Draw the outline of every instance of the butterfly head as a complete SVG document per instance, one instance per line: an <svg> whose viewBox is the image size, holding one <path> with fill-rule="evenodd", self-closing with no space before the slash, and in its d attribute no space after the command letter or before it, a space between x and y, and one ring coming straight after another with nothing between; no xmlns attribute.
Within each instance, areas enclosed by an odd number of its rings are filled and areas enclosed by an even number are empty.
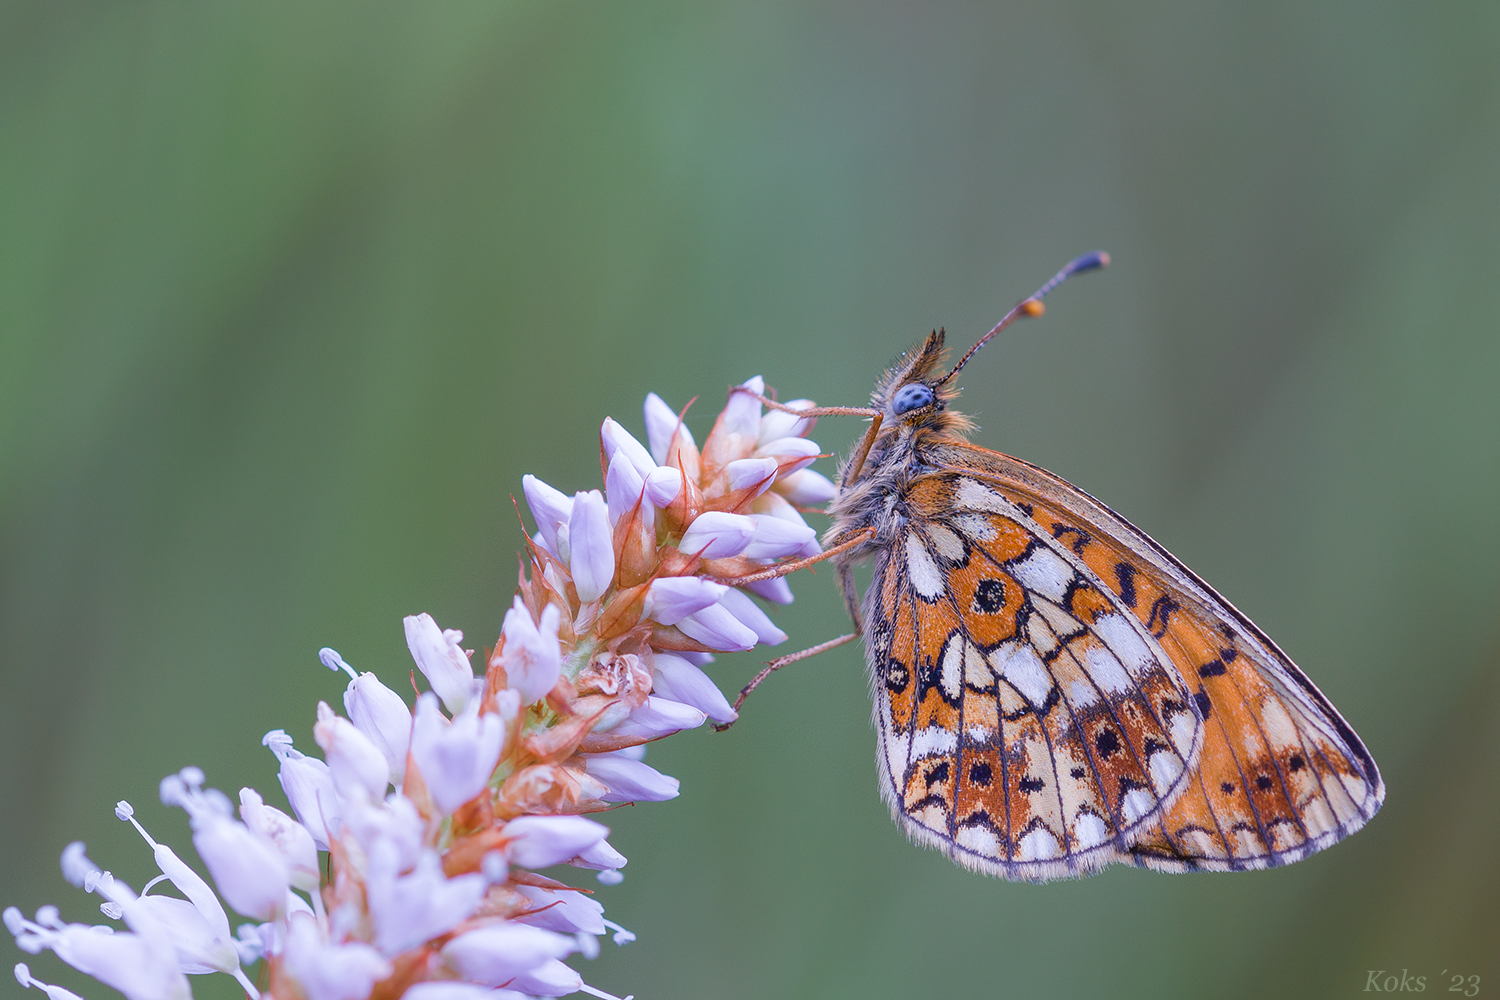
<svg viewBox="0 0 1500 1000"><path fill-rule="evenodd" d="M955 430L968 428L968 421L962 415L949 410L949 404L959 393L942 379L947 370L943 330L936 330L904 355L879 381L872 396L872 404L883 413L883 427L890 433L918 429Z"/></svg>

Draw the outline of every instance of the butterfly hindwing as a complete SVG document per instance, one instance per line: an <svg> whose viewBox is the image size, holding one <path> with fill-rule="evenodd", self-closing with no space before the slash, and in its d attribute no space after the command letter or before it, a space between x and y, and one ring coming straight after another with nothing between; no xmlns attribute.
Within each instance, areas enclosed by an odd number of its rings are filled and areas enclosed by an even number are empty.
<svg viewBox="0 0 1500 1000"><path fill-rule="evenodd" d="M908 834L969 866L1013 878L1042 879L1085 872L1126 857L1187 787L1204 734L1189 691L1151 634L1068 546L1042 531L1018 506L970 477L931 475L916 478L900 501L905 527L879 554L865 605L883 792Z"/></svg>
<svg viewBox="0 0 1500 1000"><path fill-rule="evenodd" d="M1379 807L1384 791L1373 761L1353 731L1295 665L1226 601L1137 529L1073 486L1024 462L969 445L946 447L944 465L967 474L963 477L1025 509L1038 530L1065 546L1145 629L1169 660L1203 725L1203 741L1184 789L1150 825L1129 835L1128 861L1167 870L1231 870L1277 866L1301 859L1360 828Z"/></svg>

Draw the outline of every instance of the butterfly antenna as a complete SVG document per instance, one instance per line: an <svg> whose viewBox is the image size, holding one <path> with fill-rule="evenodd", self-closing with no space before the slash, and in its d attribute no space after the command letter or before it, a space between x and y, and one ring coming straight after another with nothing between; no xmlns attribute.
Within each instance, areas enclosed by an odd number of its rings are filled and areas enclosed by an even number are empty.
<svg viewBox="0 0 1500 1000"><path fill-rule="evenodd" d="M933 385L941 385L953 378L974 354L991 339L1018 319L1042 316L1045 311L1041 299L1061 283L1076 274L1106 267L1110 262L1110 256L1101 250L1079 256L1068 264L1030 296L1019 303L1008 313L962 357L952 370Z"/></svg>

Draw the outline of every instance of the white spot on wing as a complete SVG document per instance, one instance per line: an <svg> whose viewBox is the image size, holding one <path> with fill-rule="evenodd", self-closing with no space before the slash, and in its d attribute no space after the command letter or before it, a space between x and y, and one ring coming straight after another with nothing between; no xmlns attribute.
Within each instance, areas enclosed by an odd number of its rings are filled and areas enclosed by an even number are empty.
<svg viewBox="0 0 1500 1000"><path fill-rule="evenodd" d="M1041 615L1029 620L1026 629L1026 635L1032 647L1040 654L1045 656L1058 646L1059 642L1056 634Z"/></svg>
<svg viewBox="0 0 1500 1000"><path fill-rule="evenodd" d="M962 693L963 659L965 640L960 632L956 631L949 636L940 665L940 684L943 691L950 701L956 701Z"/></svg>
<svg viewBox="0 0 1500 1000"><path fill-rule="evenodd" d="M964 641L964 676L967 683L978 689L986 689L992 685L994 676L979 647L970 641Z"/></svg>
<svg viewBox="0 0 1500 1000"><path fill-rule="evenodd" d="M1202 857L1223 858L1225 853L1216 840L1205 831L1197 829L1189 829L1178 834L1192 853Z"/></svg>
<svg viewBox="0 0 1500 1000"><path fill-rule="evenodd" d="M997 493L973 479L960 477L955 494L956 505L974 510L987 510L1007 514L1013 510L1013 506Z"/></svg>
<svg viewBox="0 0 1500 1000"><path fill-rule="evenodd" d="M932 556L915 533L908 533L906 537L907 560L910 580L913 586L920 595L929 600L937 599L946 591L943 578Z"/></svg>
<svg viewBox="0 0 1500 1000"><path fill-rule="evenodd" d="M1074 574L1072 569L1062 558L1045 546L1037 545L1029 557L1008 567L1010 574L1026 588L1054 602L1061 600Z"/></svg>
<svg viewBox="0 0 1500 1000"><path fill-rule="evenodd" d="M1311 835L1315 836L1336 829L1337 823L1324 797L1320 795L1312 798L1302 808L1302 820Z"/></svg>
<svg viewBox="0 0 1500 1000"><path fill-rule="evenodd" d="M987 542L995 537L996 532L991 522L982 516L974 514L962 514L952 519L951 523L961 532L972 540L981 543Z"/></svg>
<svg viewBox="0 0 1500 1000"><path fill-rule="evenodd" d="M1155 807L1156 801L1150 793L1140 788L1136 788L1129 791L1123 798L1121 809L1122 814L1127 821L1133 823L1149 813Z"/></svg>
<svg viewBox="0 0 1500 1000"><path fill-rule="evenodd" d="M957 737L955 733L947 729L939 727L927 727L916 733L912 746L911 759L917 760L933 755L949 754L955 751L957 744Z"/></svg>
<svg viewBox="0 0 1500 1000"><path fill-rule="evenodd" d="M962 560L966 552L962 540L952 531L947 528L937 524L930 524L926 526L926 531L937 553L945 559L954 562Z"/></svg>
<svg viewBox="0 0 1500 1000"><path fill-rule="evenodd" d="M1196 719L1190 713L1182 712L1174 714L1170 727L1170 736L1174 745L1181 755L1186 756L1191 750L1196 727Z"/></svg>
<svg viewBox="0 0 1500 1000"><path fill-rule="evenodd" d="M958 830L956 840L959 845L984 857L998 859L1000 856L998 840L992 831L982 826L975 825L962 827Z"/></svg>
<svg viewBox="0 0 1500 1000"><path fill-rule="evenodd" d="M1261 725L1272 748L1276 750L1300 748L1301 741L1290 717L1280 700L1273 695L1267 695L1262 702L1260 716Z"/></svg>
<svg viewBox="0 0 1500 1000"><path fill-rule="evenodd" d="M1079 630L1083 625L1078 619L1071 615L1060 606L1047 601L1034 601L1033 606L1036 610L1059 635L1066 635Z"/></svg>
<svg viewBox="0 0 1500 1000"><path fill-rule="evenodd" d="M1148 767L1154 786L1159 794L1165 794L1171 787L1183 770L1182 760L1169 751L1160 751L1151 755L1148 761Z"/></svg>
<svg viewBox="0 0 1500 1000"><path fill-rule="evenodd" d="M1093 623L1092 630L1110 649L1125 668L1133 673L1145 671L1156 664L1156 658L1151 649L1136 631L1134 626L1120 614L1103 615Z"/></svg>
<svg viewBox="0 0 1500 1000"><path fill-rule="evenodd" d="M991 665L999 675L1003 677L1034 706L1043 705L1052 686L1052 678L1031 646L1027 644L1005 644L991 653Z"/></svg>
<svg viewBox="0 0 1500 1000"><path fill-rule="evenodd" d="M1086 708L1098 703L1100 699L1097 691L1094 686L1085 681L1080 680L1074 683L1067 692L1069 700L1075 708Z"/></svg>
<svg viewBox="0 0 1500 1000"><path fill-rule="evenodd" d="M1080 848L1085 849L1091 848L1103 843L1109 838L1109 828L1099 817L1089 813L1082 813L1077 817L1074 827L1074 835Z"/></svg>
<svg viewBox="0 0 1500 1000"><path fill-rule="evenodd" d="M908 733L894 734L887 732L884 736L884 748L886 756L887 772L899 784L906 768L911 737Z"/></svg>
<svg viewBox="0 0 1500 1000"><path fill-rule="evenodd" d="M1090 645L1085 649L1084 666L1093 683L1107 693L1113 695L1123 694L1133 688L1133 683L1119 662L1109 650L1098 646Z"/></svg>
<svg viewBox="0 0 1500 1000"><path fill-rule="evenodd" d="M1049 830L1039 827L1027 833L1019 843L1021 861L1047 860L1059 855L1059 845L1057 839Z"/></svg>

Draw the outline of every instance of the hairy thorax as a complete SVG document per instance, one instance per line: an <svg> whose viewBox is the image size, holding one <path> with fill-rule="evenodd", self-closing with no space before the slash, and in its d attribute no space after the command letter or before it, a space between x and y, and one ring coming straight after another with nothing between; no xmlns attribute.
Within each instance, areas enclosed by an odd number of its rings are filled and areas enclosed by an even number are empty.
<svg viewBox="0 0 1500 1000"><path fill-rule="evenodd" d="M923 453L941 442L954 440L956 436L929 426L898 424L878 437L860 470L850 469L851 460L847 458L840 469L837 495L828 508L834 522L825 535L825 544L835 544L861 530L873 528L876 534L868 541L835 558L836 565L850 565L867 559L877 550L889 545L906 521L902 498L910 481L930 470Z"/></svg>

